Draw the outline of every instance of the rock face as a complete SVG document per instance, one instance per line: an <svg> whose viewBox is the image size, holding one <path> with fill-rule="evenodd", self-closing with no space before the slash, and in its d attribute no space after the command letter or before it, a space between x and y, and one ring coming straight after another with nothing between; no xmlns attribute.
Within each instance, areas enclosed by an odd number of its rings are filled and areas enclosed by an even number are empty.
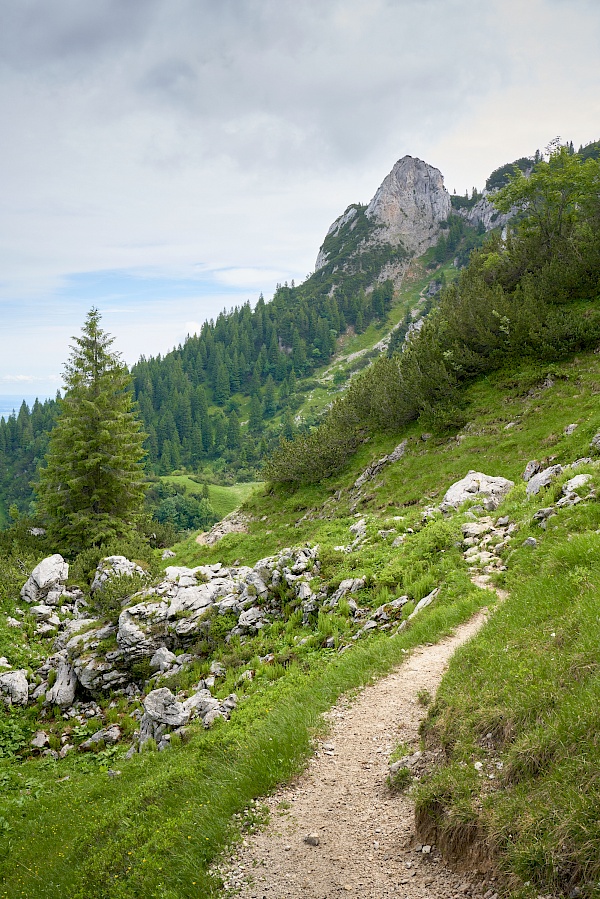
<svg viewBox="0 0 600 899"><path fill-rule="evenodd" d="M359 247L357 253L374 245L389 244L395 247L401 246L409 253L421 254L436 242L440 232L440 222L445 221L451 212L450 196L444 187L442 174L438 169L417 158L405 156L396 163L390 173L384 180L366 209L365 215L374 227L364 246ZM346 225L352 230L358 220L359 206L353 205L334 221L328 230L326 238L336 237ZM317 271L330 261L324 243L319 252L315 266ZM382 278L395 276L396 271L382 272Z"/></svg>
<svg viewBox="0 0 600 899"><path fill-rule="evenodd" d="M447 219L451 211L450 196L444 187L442 174L439 170L417 158L405 156L396 163L377 191L367 208L366 215L376 223L383 226L380 239L395 245L401 242L409 252L422 253L437 240L440 222Z"/></svg>
<svg viewBox="0 0 600 899"><path fill-rule="evenodd" d="M514 214L512 210L505 214L500 213L493 205L488 198L488 194L485 190L483 195L471 209L460 209L456 210L457 214L463 216L471 226L479 226L481 223L487 232L495 228L504 227Z"/></svg>

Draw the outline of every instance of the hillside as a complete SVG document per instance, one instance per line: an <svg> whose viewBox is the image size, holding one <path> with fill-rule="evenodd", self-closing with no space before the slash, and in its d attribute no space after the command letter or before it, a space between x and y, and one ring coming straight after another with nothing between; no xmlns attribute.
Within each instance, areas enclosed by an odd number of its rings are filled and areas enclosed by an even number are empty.
<svg viewBox="0 0 600 899"><path fill-rule="evenodd" d="M246 836L268 824L263 797L300 775L317 747L329 799L321 868L345 895L344 860L330 835L340 828L339 845L351 845L352 827L373 838L355 854L361 877L352 888L358 896L393 895L404 885L411 899L434 889L452 896L600 897L598 748L600 549L600 318L599 165L557 147L529 173L516 176L495 196L499 212L512 218L505 237L494 233L459 272L453 254L466 233L452 220L421 257L407 265L385 322L378 315L362 333L347 328L327 363L308 373L304 410L319 426L287 435L268 464L266 484L220 487L183 471L154 475L150 488L166 504L182 486L216 504L248 490L242 509L198 540L195 532L163 552L140 531L69 557L23 517L0 534L0 784L0 895L113 899L220 896L237 870L226 858L236 845L260 866ZM280 848L291 897L311 888L311 852L320 838L295 829L287 794L270 805L273 829L291 834ZM325 714L338 701L330 726L349 705L348 694L394 671L368 695L380 697L354 730L362 763L328 742ZM456 651L435 697L439 676L406 685L420 657L442 659L441 639L478 630L484 606L490 617L472 640ZM393 720L408 690L421 709L404 737ZM357 779L339 796L332 771L350 761ZM257 325L250 309L221 327Z"/></svg>
<svg viewBox="0 0 600 899"><path fill-rule="evenodd" d="M360 351L373 350L412 311L419 316L419 303L430 307L444 277L453 277L455 257L464 265L472 248L480 243L486 229L450 214L450 200L439 171L419 160L405 156L382 183L368 207L358 209L352 221L342 216L331 225L322 247L315 273L300 285L280 285L269 303L261 295L253 309L249 303L204 324L200 332L163 357L143 358L132 368L136 398L147 435L147 472L158 477L176 471L198 474L210 483L229 484L259 479L263 460L276 447L280 438L310 428L352 374L370 361ZM48 435L58 411L53 400L30 409L24 403L16 416L0 423L0 524L7 521L11 504L27 515L34 510L31 482L48 446ZM421 296L432 283L432 293Z"/></svg>
<svg viewBox="0 0 600 899"><path fill-rule="evenodd" d="M86 895L92 884L97 895L160 895L159 882L182 896L195 895L194 880L208 896L213 888L201 871L225 838L230 814L298 768L317 715L341 692L398 662L412 645L437 638L491 599L489 593L471 585L460 528L486 513L431 515L426 509L440 502L447 487L473 467L514 480L518 485L493 518L508 516L518 530L497 552L507 569L491 576L508 585L539 583L539 559L560 559L568 550L583 604L596 601L598 505L595 497L559 509L544 532L532 518L561 495L568 470L535 498L527 500L521 475L531 457L564 464L586 455L600 421L597 403L600 375L598 357L592 353L558 366L513 370L469 389L468 426L456 437L422 440L418 424L406 429L407 451L357 491L352 485L369 464L394 448L394 439L379 436L366 443L343 476L286 495L258 494L247 505L248 534L231 535L212 547L199 547L193 540L176 548L175 565L230 565L240 558L249 566L287 546L318 546L319 572L307 583L320 593L315 611L293 591L270 594L263 611L273 623L222 644L223 629L210 630L189 673L164 677L162 684L188 692L216 658L226 671L211 689L221 702L235 689L240 703L230 722L210 731L192 727L189 744L170 753L143 753L126 762L122 757L132 737L93 753L67 753L65 759L11 760L10 753L39 726L36 707L22 712L15 706L3 725L3 776L7 789L1 812L6 823L5 895L49 895ZM53 747L84 740L101 727L116 723L127 736L140 726L134 711L143 708L136 693L130 701L98 697L91 707L99 712L79 724L49 709L41 723ZM14 664L36 667L45 655L48 637L38 637L27 604L18 603L31 642L24 646L16 629L3 626L3 645ZM584 651L571 642L562 644L568 655L547 677L560 677L564 699L569 669L575 685L593 689L595 668L571 667ZM20 569L3 570L3 612L15 615L14 596L24 577ZM362 579L356 592L328 608L328 600L343 581ZM432 604L393 637L419 600L441 587ZM571 875L543 865L536 875L544 883ZM592 476L582 495L588 496L599 475L596 465L578 467ZM388 605L400 592L408 597L397 613ZM506 626L520 627L520 612L512 625L503 624L502 641L511 643ZM122 892L98 886L123 878ZM565 614L574 615L580 601L572 594ZM24 857L25 845L30 873L10 861ZM529 535L537 537L539 550L521 546ZM371 618L374 609L387 609L387 630L385 618ZM532 641L523 662L538 658ZM593 642L592 620L580 632ZM34 875L43 858L44 879ZM504 604L503 617L510 614L512 598ZM66 821L59 811L67 806L72 812ZM108 777L107 769L122 771L116 779ZM351 553L335 548L354 544ZM364 625L379 622L372 632ZM516 669L526 678L528 667Z"/></svg>

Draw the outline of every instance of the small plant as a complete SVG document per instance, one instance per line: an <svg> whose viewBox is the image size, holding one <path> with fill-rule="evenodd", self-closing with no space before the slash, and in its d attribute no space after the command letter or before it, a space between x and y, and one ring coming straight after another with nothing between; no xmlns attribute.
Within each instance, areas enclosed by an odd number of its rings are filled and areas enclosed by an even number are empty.
<svg viewBox="0 0 600 899"><path fill-rule="evenodd" d="M404 792L408 789L412 782L412 776L408 768L402 767L395 772L389 775L387 781L389 789L394 792Z"/></svg>
<svg viewBox="0 0 600 899"><path fill-rule="evenodd" d="M422 689L417 692L417 700L420 705L424 707L429 706L432 700L432 696L430 692L426 689Z"/></svg>

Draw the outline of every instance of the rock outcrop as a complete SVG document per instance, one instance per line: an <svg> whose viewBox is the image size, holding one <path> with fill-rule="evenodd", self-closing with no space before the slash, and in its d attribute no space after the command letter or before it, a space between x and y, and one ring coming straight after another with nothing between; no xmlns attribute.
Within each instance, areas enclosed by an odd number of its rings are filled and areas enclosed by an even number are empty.
<svg viewBox="0 0 600 899"><path fill-rule="evenodd" d="M396 163L390 173L384 180L367 207L366 214L375 224L383 226L377 237L380 242L387 242L393 245L402 244L410 253L421 254L438 239L440 221L446 221L451 211L451 198L444 186L442 174L438 169L417 158L405 156Z"/></svg>
<svg viewBox="0 0 600 899"><path fill-rule="evenodd" d="M372 247L388 244L394 247L402 247L408 256L422 253L436 242L440 233L440 223L446 220L451 212L451 198L444 186L441 171L417 158L406 156L398 161L378 189L364 212L371 227L369 233L350 255L356 256ZM329 242L340 235L345 228L349 235L357 225L362 208L353 204L331 224L317 258L314 269L319 270L330 262ZM398 264L382 272L380 280L398 275Z"/></svg>
<svg viewBox="0 0 600 899"><path fill-rule="evenodd" d="M514 482L502 477L495 477L474 471L469 471L465 477L452 485L447 491L440 506L442 511L456 509L463 503L469 500L478 500L486 511L492 511L498 508L499 504L514 485Z"/></svg>

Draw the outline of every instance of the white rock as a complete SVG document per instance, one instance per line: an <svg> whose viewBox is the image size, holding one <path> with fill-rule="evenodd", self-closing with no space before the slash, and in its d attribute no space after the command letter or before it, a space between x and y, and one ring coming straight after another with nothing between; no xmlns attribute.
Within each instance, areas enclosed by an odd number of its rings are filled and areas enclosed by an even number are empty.
<svg viewBox="0 0 600 899"><path fill-rule="evenodd" d="M575 492L580 488L586 485L592 478L591 474L583 473L584 474L577 475L564 484L562 489L564 496Z"/></svg>
<svg viewBox="0 0 600 899"><path fill-rule="evenodd" d="M42 749L49 745L49 738L47 733L43 731L37 731L33 736L30 742L31 746L36 749Z"/></svg>
<svg viewBox="0 0 600 899"><path fill-rule="evenodd" d="M562 466L557 464L558 465L551 466L536 474L529 480L526 490L528 496L537 495L542 488L547 486L563 471Z"/></svg>
<svg viewBox="0 0 600 899"><path fill-rule="evenodd" d="M176 663L177 656L166 647L162 646L155 652L150 661L150 668L154 671L159 671L162 673Z"/></svg>
<svg viewBox="0 0 600 899"><path fill-rule="evenodd" d="M92 592L102 588L108 579L112 577L121 575L130 576L136 574L143 576L145 573L142 568L123 556L114 555L101 560L96 570L95 576L90 588Z"/></svg>
<svg viewBox="0 0 600 899"><path fill-rule="evenodd" d="M407 620L414 618L418 613L431 604L438 594L439 592L439 588L436 588L429 594L419 601L419 602L411 614L409 615Z"/></svg>
<svg viewBox="0 0 600 899"><path fill-rule="evenodd" d="M3 694L5 704L10 706L11 704L22 705L27 705L29 693L29 687L25 669L17 669L0 675L0 694Z"/></svg>
<svg viewBox="0 0 600 899"><path fill-rule="evenodd" d="M62 661L59 666L55 683L46 694L46 699L48 703L64 708L71 707L74 701L77 683L77 677L74 669L70 663L66 661Z"/></svg>
<svg viewBox="0 0 600 899"><path fill-rule="evenodd" d="M240 627L248 627L257 628L262 621L263 617L262 610L259 608L254 606L242 612L240 615L238 623Z"/></svg>
<svg viewBox="0 0 600 899"><path fill-rule="evenodd" d="M38 602L46 596L52 587L67 580L68 576L69 566L60 554L55 554L41 561L34 569L30 577L21 590L21 597L28 602Z"/></svg>
<svg viewBox="0 0 600 899"><path fill-rule="evenodd" d="M465 477L452 485L447 491L443 499L442 508L446 507L457 508L465 501L475 499L482 501L484 506L490 511L496 509L502 500L514 485L514 482L502 477L495 477L474 471L469 471Z"/></svg>
<svg viewBox="0 0 600 899"><path fill-rule="evenodd" d="M150 692L143 701L143 705L145 710L145 715L155 723L178 727L182 726L188 722L190 717L190 711L181 703L176 700L172 692L168 688L164 687Z"/></svg>

